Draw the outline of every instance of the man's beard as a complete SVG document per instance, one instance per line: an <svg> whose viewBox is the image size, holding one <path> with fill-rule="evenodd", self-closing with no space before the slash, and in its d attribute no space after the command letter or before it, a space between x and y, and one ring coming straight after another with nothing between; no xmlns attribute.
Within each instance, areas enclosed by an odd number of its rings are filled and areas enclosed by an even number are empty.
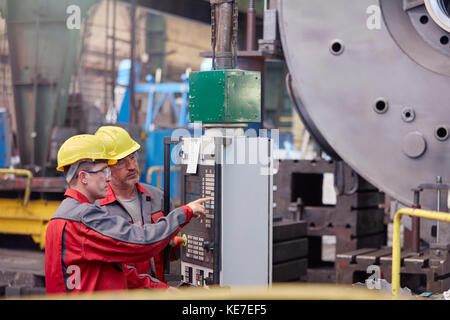
<svg viewBox="0 0 450 320"><path fill-rule="evenodd" d="M139 175L139 170L137 170L133 173L135 174L127 174L123 180L119 181L115 180L118 182L125 185L131 187L129 186L133 186L139 181L140 173Z"/></svg>

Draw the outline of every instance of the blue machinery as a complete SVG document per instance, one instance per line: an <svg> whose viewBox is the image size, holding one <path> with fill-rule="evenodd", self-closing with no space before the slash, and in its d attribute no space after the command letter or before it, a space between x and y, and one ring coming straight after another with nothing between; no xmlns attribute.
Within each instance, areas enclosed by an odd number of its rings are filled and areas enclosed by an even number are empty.
<svg viewBox="0 0 450 320"><path fill-rule="evenodd" d="M172 110L177 120L178 127L185 127L188 123L188 110L187 106L189 90L189 80L186 74L181 75L182 82L178 83L160 83L158 84L154 82L154 78L151 74L146 76L147 83L140 83L136 84L134 89L136 93L148 93L148 101L146 121L144 129L147 131L153 131L153 123L165 100L169 98ZM129 123L130 119L129 118L130 113L129 106L129 88L127 88L124 97L118 117L118 122L125 123ZM181 94L182 99L181 108L179 113L175 99L175 94L177 93ZM158 100L155 107L155 93L162 93ZM124 84L123 82L118 84Z"/></svg>
<svg viewBox="0 0 450 320"><path fill-rule="evenodd" d="M141 93L148 94L148 98L146 118L144 129L147 133L146 140L146 155L145 170L141 176L141 181L148 182L154 186L163 187L163 181L162 177L164 160L163 158L164 150L164 136L171 136L173 131L178 128L185 128L189 131L193 131L188 128L189 120L188 104L189 88L189 77L185 74L180 75L182 82L174 83L155 83L153 75L146 75L147 83L136 83L139 76L140 70L138 62L135 62L136 82L134 89L136 93ZM119 66L117 84L127 87L117 117L117 123L130 123L129 75L131 63L129 59L122 60ZM176 119L177 127L166 129L159 128L155 126L154 122L163 104L169 98L171 108ZM176 172L171 172L171 190L172 200L175 202L180 199L180 191L179 182L180 176L179 169L180 167L171 162L171 170ZM289 147L285 145L286 153L286 158L296 157L298 152L291 144ZM201 70L211 70L210 62L206 58L201 67ZM248 123L248 129L260 130L260 123ZM175 94L181 94L181 106L179 110L175 100ZM280 142L286 140L293 140L284 133L280 133ZM277 138L275 142L277 150L283 146L277 145ZM156 94L161 94L157 98Z"/></svg>
<svg viewBox="0 0 450 320"><path fill-rule="evenodd" d="M152 76L148 75L146 78L149 83L145 84L137 84L135 88L136 92L148 92L149 96L148 106L146 120L146 125L145 129L149 130L153 123L164 101L168 97L170 100L170 104L175 115L179 127L185 127L188 123L188 109L187 105L188 101L189 85L189 79L186 74L182 74L180 78L184 81L180 83L167 83L155 84ZM175 93L180 93L182 98L181 108L179 114L175 100ZM162 93L156 105L155 110L153 110L153 106L155 97L155 93Z"/></svg>
<svg viewBox="0 0 450 320"><path fill-rule="evenodd" d="M9 117L8 112L4 109L0 109L0 168L8 168L10 164L11 148L9 137L10 131L9 121Z"/></svg>
<svg viewBox="0 0 450 320"><path fill-rule="evenodd" d="M147 182L154 186L163 187L162 177L164 160L163 156L164 152L164 146L163 142L164 136L170 136L175 129L188 126L188 110L189 78L185 73L181 75L182 82L176 83L155 83L153 75L146 75L147 83L136 83L134 86L134 92L148 94L148 98L146 118L144 129L146 132L146 154L145 169L141 176L141 181ZM117 123L130 123L130 105L129 100L130 90L128 86L130 65L130 60L127 59L120 62L117 83L123 86L127 86L118 116ZM177 128L162 129L155 126L154 122L163 104L168 98L171 108L175 116L177 125ZM175 205L180 198L180 187L178 182L180 178L179 167L172 163L171 168L171 196ZM179 111L176 101L175 94L181 94L181 107ZM139 64L135 61L136 81L139 77ZM156 94L161 94L157 98Z"/></svg>

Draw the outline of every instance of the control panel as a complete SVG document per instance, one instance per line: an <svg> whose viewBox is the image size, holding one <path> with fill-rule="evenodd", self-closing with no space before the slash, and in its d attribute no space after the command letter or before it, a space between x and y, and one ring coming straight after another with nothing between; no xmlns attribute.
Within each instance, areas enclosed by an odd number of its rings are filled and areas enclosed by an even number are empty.
<svg viewBox="0 0 450 320"><path fill-rule="evenodd" d="M232 162L237 154L241 155L253 152L253 146L257 146L260 154L272 156L272 143L270 139L262 137L245 137L241 128L234 128L232 133L218 132L215 127L207 127L201 139L195 138L183 138L181 170L181 202L185 204L200 198L211 197L211 201L205 203L206 215L201 219L193 219L180 230L183 241L180 254L181 268L184 283L193 286L226 286L265 285L271 283L272 249L271 235L272 209L272 161L245 162L247 161Z"/></svg>
<svg viewBox="0 0 450 320"><path fill-rule="evenodd" d="M214 250L214 199L205 203L206 213L205 218L200 220L196 219L192 219L182 230L182 234L183 242L181 248L181 269L185 283L195 286L204 286L210 284L213 278ZM186 174L186 166L182 165L181 201L185 204L203 197L214 197L215 183L215 170L214 166L199 165L196 174Z"/></svg>

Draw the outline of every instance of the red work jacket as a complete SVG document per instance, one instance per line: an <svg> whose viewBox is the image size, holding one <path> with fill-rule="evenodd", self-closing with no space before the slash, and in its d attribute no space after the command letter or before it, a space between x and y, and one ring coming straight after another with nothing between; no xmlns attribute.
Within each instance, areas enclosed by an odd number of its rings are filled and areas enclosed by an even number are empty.
<svg viewBox="0 0 450 320"><path fill-rule="evenodd" d="M112 216L103 208L98 205L89 203L88 199L81 193L73 189L68 189L65 194L66 198L62 202L50 221L46 233L45 263L46 285L46 293L90 292L100 290L116 290L134 287L154 287L152 279L147 276L139 276L135 269L125 267L125 263L147 259L162 250L184 225L188 223L192 216L192 211L188 206L183 206L174 210L167 216L159 219L158 223L142 226L134 226L125 219L116 216Z"/></svg>
<svg viewBox="0 0 450 320"><path fill-rule="evenodd" d="M163 211L163 193L160 189L147 184L136 183L138 195L141 199L141 204L142 220L144 224L155 224L160 218L164 216ZM139 274L150 274L154 276L162 282L164 277L164 249L150 258L142 261L137 261L133 263L127 263L127 267L130 268L134 267ZM130 215L117 199L109 184L106 197L99 202L102 207L104 206L111 215L118 216L128 219L130 223L134 223ZM171 248L170 253L170 261L176 260L176 252L179 248L179 245ZM154 264L155 274L152 273L152 259Z"/></svg>

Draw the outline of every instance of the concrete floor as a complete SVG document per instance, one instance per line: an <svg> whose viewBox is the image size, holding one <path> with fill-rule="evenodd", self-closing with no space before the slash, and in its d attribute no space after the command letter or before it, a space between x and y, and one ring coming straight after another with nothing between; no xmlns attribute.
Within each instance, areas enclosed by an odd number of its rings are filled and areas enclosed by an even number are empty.
<svg viewBox="0 0 450 320"><path fill-rule="evenodd" d="M44 252L24 250L0 249L0 271L18 272L22 272L31 273L40 276L45 276L44 264L45 258Z"/></svg>

